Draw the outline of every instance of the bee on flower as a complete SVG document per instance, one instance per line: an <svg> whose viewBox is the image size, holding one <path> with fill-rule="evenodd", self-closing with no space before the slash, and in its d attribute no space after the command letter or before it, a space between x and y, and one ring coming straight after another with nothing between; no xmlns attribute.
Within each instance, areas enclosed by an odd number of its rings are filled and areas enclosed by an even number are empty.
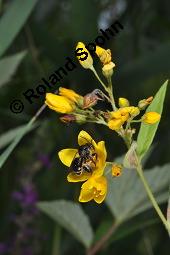
<svg viewBox="0 0 170 255"><path fill-rule="evenodd" d="M101 203L104 199L106 195L107 191L107 184L106 177L103 175L106 164L106 160L107 154L104 141L99 141L101 142L96 143L88 133L82 130L78 136L78 149L65 149L61 150L58 154L60 159L62 163L68 167L69 171L67 178L68 182L86 182L81 186L81 191L79 199L80 202L87 202L94 199L97 203Z"/></svg>

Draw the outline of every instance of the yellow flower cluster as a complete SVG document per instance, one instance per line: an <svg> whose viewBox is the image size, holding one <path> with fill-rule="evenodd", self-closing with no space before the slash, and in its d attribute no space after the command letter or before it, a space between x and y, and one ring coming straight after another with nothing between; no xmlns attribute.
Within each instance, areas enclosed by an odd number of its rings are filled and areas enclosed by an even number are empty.
<svg viewBox="0 0 170 255"><path fill-rule="evenodd" d="M117 131L120 130L121 126L127 121L128 121L128 119L136 117L140 112L138 108L138 107L131 106L127 107L120 108L116 111L110 112L110 116L108 122L108 127L113 130Z"/></svg>
<svg viewBox="0 0 170 255"><path fill-rule="evenodd" d="M68 174L67 179L70 182L84 182L81 188L79 199L80 202L87 202L93 200L100 204L105 199L107 192L107 181L105 176L103 175L106 163L106 160L107 154L104 141L99 141L101 142L96 143L88 133L82 130L79 134L78 137L78 145L81 146L86 145L88 140L94 147L94 150L96 154L96 160L95 164L92 164L93 167L91 172L86 172L85 170L79 175L76 174L70 167L72 163L75 158L80 156L78 150L79 149L65 149L61 150L58 154L60 159L64 165L65 165L70 168L70 173Z"/></svg>

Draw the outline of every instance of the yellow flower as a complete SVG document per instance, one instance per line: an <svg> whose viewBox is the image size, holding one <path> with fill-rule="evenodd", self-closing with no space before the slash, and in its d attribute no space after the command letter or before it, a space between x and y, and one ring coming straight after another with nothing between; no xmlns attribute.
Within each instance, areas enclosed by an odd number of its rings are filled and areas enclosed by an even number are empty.
<svg viewBox="0 0 170 255"><path fill-rule="evenodd" d="M102 203L106 196L107 192L107 182L106 177L102 176L101 176L97 178L92 176L82 185L80 194L79 199L80 202L88 202L94 199L94 201L98 203L98 204Z"/></svg>
<svg viewBox="0 0 170 255"><path fill-rule="evenodd" d="M138 107L130 106L129 107L125 107L120 109L120 110L123 114L123 111L125 114L125 112L130 114L131 117L135 117L135 116L139 115L140 111Z"/></svg>
<svg viewBox="0 0 170 255"><path fill-rule="evenodd" d="M119 107L128 107L129 106L129 102L128 99L124 98L119 98Z"/></svg>
<svg viewBox="0 0 170 255"><path fill-rule="evenodd" d="M67 98L71 101L72 101L78 104L79 102L83 100L83 97L75 92L74 90L69 89L61 87L59 89L59 95L62 96L66 97Z"/></svg>
<svg viewBox="0 0 170 255"><path fill-rule="evenodd" d="M51 93L46 93L46 97L45 104L51 109L57 112L62 113L69 113L74 111L75 109L75 103L70 100L67 98L63 96L56 95Z"/></svg>
<svg viewBox="0 0 170 255"><path fill-rule="evenodd" d="M81 65L86 69L91 69L93 66L93 60L89 52L86 48L83 42L78 42L77 46L76 47L76 55Z"/></svg>
<svg viewBox="0 0 170 255"><path fill-rule="evenodd" d="M108 122L108 127L113 130L118 131L125 122L126 121L128 120L129 116L129 115L128 111L123 108L121 108L118 110L110 113L111 118L110 119Z"/></svg>
<svg viewBox="0 0 170 255"><path fill-rule="evenodd" d="M122 171L122 165L118 164L113 164L112 169L112 176L117 177L121 175Z"/></svg>
<svg viewBox="0 0 170 255"><path fill-rule="evenodd" d="M106 50L98 46L96 46L96 53L103 65L109 64L111 61L112 60L111 53L110 49L108 49Z"/></svg>
<svg viewBox="0 0 170 255"><path fill-rule="evenodd" d="M142 117L142 122L146 123L147 124L153 124L159 121L161 116L159 113L155 112L149 112L145 113Z"/></svg>
<svg viewBox="0 0 170 255"><path fill-rule="evenodd" d="M130 106L128 107L124 107L120 108L116 111L110 112L110 118L108 122L108 127L113 130L118 131L121 127L130 117L134 117L138 115L140 112L138 108L139 107Z"/></svg>
<svg viewBox="0 0 170 255"><path fill-rule="evenodd" d="M91 177L91 176L95 177L99 177L103 175L104 170L106 163L107 152L106 152L104 140L99 142L97 144L87 132L82 130L79 134L78 137L78 142L79 146L84 145L89 142L90 144L91 142L94 147L94 151L96 154L97 155L96 158L95 167L93 164L93 169L92 173L90 173L83 171L82 174L78 175L72 171L68 174L67 179L70 182L78 182L85 181ZM78 153L78 149L64 149L60 151L59 151L58 155L63 164L67 166L69 168L73 160Z"/></svg>

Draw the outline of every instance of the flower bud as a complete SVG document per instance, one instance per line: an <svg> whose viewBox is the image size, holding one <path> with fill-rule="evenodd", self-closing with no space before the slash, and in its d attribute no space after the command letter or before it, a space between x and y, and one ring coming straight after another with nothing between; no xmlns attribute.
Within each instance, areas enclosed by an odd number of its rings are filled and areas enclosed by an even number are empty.
<svg viewBox="0 0 170 255"><path fill-rule="evenodd" d="M98 46L96 46L96 53L103 65L109 64L111 61L112 60L111 53L110 49L108 49L106 50Z"/></svg>
<svg viewBox="0 0 170 255"><path fill-rule="evenodd" d="M110 78L113 74L113 69L115 66L116 65L112 62L109 63L104 65L102 69L102 71L103 75L107 78Z"/></svg>
<svg viewBox="0 0 170 255"><path fill-rule="evenodd" d="M119 98L119 103L118 101L119 107L123 108L121 107L128 107L130 105L128 100L125 98Z"/></svg>
<svg viewBox="0 0 170 255"><path fill-rule="evenodd" d="M113 163L112 170L112 175L113 177L117 177L121 175L122 171L122 165L120 164L115 163L114 165Z"/></svg>
<svg viewBox="0 0 170 255"><path fill-rule="evenodd" d="M139 109L143 110L152 102L153 98L152 96L146 99L140 100L138 104Z"/></svg>
<svg viewBox="0 0 170 255"><path fill-rule="evenodd" d="M72 101L67 98L63 96L57 95L50 93L46 93L46 99L45 104L51 109L57 112L62 113L69 113L74 111L75 109L75 105Z"/></svg>
<svg viewBox="0 0 170 255"><path fill-rule="evenodd" d="M76 55L81 65L86 69L91 69L93 65L93 60L89 52L86 48L84 44L85 43L79 42L78 43L76 47Z"/></svg>
<svg viewBox="0 0 170 255"><path fill-rule="evenodd" d="M142 122L146 123L147 124L153 124L159 121L161 116L159 113L155 112L149 112L145 113L142 117Z"/></svg>

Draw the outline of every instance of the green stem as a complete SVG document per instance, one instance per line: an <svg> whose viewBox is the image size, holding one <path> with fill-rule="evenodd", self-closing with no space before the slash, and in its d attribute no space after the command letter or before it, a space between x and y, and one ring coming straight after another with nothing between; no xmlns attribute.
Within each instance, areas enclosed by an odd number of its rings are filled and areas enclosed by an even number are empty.
<svg viewBox="0 0 170 255"><path fill-rule="evenodd" d="M110 77L106 80L108 80L108 86L107 91L111 100L112 107L115 112L117 109L116 104L115 106L115 101L113 93L113 89L111 77Z"/></svg>
<svg viewBox="0 0 170 255"><path fill-rule="evenodd" d="M143 173L143 170L141 165L138 159L137 170L137 171L142 182L144 186L150 200L153 206L163 223L168 231L169 233L170 231L170 224L166 219L161 210L155 198L152 193L148 184Z"/></svg>
<svg viewBox="0 0 170 255"><path fill-rule="evenodd" d="M106 85L104 84L98 75L96 71L93 66L89 69L91 69L98 80L106 91L108 92L107 89Z"/></svg>

